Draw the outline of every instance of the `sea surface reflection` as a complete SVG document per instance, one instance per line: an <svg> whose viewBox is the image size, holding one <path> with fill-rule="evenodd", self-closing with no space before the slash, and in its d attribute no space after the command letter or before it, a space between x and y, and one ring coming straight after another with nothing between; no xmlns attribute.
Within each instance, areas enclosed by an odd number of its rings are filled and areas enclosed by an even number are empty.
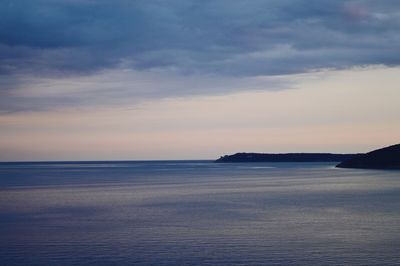
<svg viewBox="0 0 400 266"><path fill-rule="evenodd" d="M385 171L338 169L327 163L266 163L218 164L208 161L153 161L149 162L106 162L0 163L0 253L1 265L120 265L125 264L148 265L333 265L400 265L400 171Z"/></svg>

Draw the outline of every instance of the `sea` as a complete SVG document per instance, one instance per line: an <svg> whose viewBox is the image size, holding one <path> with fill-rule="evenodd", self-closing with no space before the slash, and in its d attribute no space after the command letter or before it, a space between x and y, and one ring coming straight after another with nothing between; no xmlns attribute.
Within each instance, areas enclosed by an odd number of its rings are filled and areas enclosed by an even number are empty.
<svg viewBox="0 0 400 266"><path fill-rule="evenodd" d="M106 162L34 162L0 163L0 265L238 265L400 265L400 171L340 169L334 167L335 163L215 163L211 161L110 161Z"/></svg>

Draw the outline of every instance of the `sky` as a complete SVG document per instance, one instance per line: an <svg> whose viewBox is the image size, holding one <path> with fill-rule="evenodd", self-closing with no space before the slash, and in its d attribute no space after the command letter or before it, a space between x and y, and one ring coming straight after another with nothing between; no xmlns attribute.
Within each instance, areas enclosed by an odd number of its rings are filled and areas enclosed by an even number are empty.
<svg viewBox="0 0 400 266"><path fill-rule="evenodd" d="M90 0L2 0L0 4L0 161L39 160L132 160L173 159L213 159L225 154L244 152L363 152L400 142L400 2L396 0L246 0L241 1L227 0L114 1Z"/></svg>

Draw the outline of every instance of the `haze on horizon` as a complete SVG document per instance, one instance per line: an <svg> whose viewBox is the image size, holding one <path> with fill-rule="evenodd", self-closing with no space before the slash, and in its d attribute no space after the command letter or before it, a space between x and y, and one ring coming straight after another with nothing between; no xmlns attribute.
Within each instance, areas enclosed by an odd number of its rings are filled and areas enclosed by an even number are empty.
<svg viewBox="0 0 400 266"><path fill-rule="evenodd" d="M5 0L0 3L0 161L29 160L196 159L214 159L221 155L242 151L253 152L364 152L399 142L400 130L400 2L392 0L372 1L325 0L215 1L174 0L170 1L58 1L42 0L20 1Z"/></svg>

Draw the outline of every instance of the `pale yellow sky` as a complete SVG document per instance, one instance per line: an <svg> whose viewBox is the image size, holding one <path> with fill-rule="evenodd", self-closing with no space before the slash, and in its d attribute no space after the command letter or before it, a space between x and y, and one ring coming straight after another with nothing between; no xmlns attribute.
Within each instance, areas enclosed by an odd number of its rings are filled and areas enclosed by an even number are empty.
<svg viewBox="0 0 400 266"><path fill-rule="evenodd" d="M0 115L0 161L25 160L91 160L122 159L129 160L152 159L213 159L223 155L242 151L249 152L362 152L400 142L400 68L376 67L369 67L339 71L327 71L281 77L291 83L290 89L273 91L260 89L260 76L256 87L248 86L247 91L215 96L193 96L144 101L130 104L92 106L88 108L67 108L48 111L6 113Z"/></svg>

